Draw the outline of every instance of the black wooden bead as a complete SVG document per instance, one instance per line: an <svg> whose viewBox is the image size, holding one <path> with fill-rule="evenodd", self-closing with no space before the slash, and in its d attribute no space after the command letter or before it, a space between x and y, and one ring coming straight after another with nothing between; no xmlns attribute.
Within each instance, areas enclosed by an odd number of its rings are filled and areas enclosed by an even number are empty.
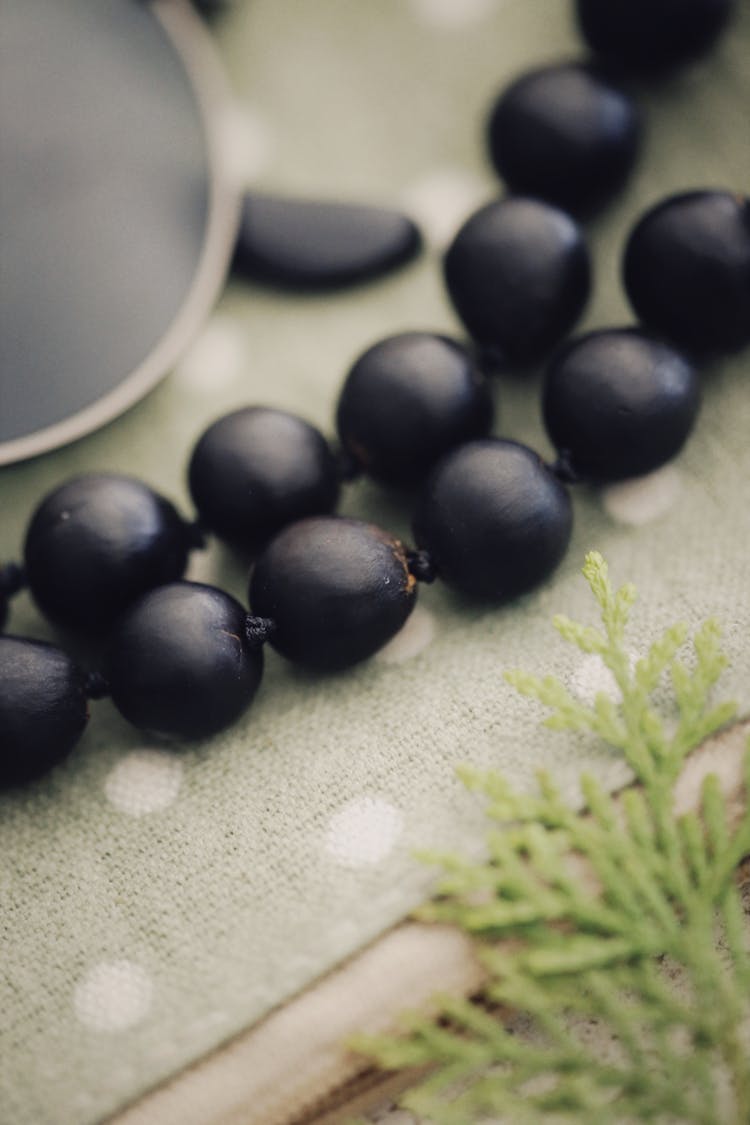
<svg viewBox="0 0 750 1125"><path fill-rule="evenodd" d="M219 419L207 429L196 444L189 466L190 491L202 522L219 536L246 550L257 550L286 525L307 516L329 513L336 505L339 493L339 475L335 457L319 431L299 417L280 410L256 406L238 410Z"/></svg>
<svg viewBox="0 0 750 1125"><path fill-rule="evenodd" d="M352 367L342 389L337 408L337 426L342 445L355 463L367 474L389 484L407 485L418 483L441 456L462 442L488 434L493 420L493 402L487 383L468 351L453 339L425 332L410 332L383 339L364 353Z"/></svg>
<svg viewBox="0 0 750 1125"><path fill-rule="evenodd" d="M34 512L26 537L24 555L27 581L36 602L45 614L60 624L75 630L100 631L107 629L126 607L152 587L178 578L183 574L194 533L170 503L138 480L114 474L92 474L73 478L48 495Z"/></svg>
<svg viewBox="0 0 750 1125"><path fill-rule="evenodd" d="M682 447L697 416L700 400L698 373L688 359L663 342L635 328L602 329L570 341L552 361L548 369L543 396L544 420L551 440L577 474L597 481L610 481L648 473L672 458Z"/></svg>
<svg viewBox="0 0 750 1125"><path fill-rule="evenodd" d="M750 198L726 191L708 190L677 194L663 200L643 215L630 235L626 248L623 269L625 286L633 308L646 325L684 347L701 352L731 352L750 344Z"/></svg>
<svg viewBox="0 0 750 1125"><path fill-rule="evenodd" d="M146 594L120 621L111 636L106 659L106 676L113 701L125 718L138 727L164 736L191 739L212 735L233 723L250 704L262 679L263 651L247 639L247 613L237 601L219 589L197 583L181 582L165 585Z"/></svg>
<svg viewBox="0 0 750 1125"><path fill-rule="evenodd" d="M583 310L590 288L589 255L580 229L568 214L541 201L519 197L490 203L471 216L457 234L445 257L445 278L453 304L473 338L508 362L525 364L540 359L571 329Z"/></svg>
<svg viewBox="0 0 750 1125"><path fill-rule="evenodd" d="M536 196L575 213L590 213L609 201L622 187L634 164L640 137L639 117L634 102L624 91L588 65L563 63L534 70L517 79L501 94L491 113L488 134L491 156L496 169L514 193Z"/></svg>
<svg viewBox="0 0 750 1125"><path fill-rule="evenodd" d="M498 439L486 439L461 446L440 462L429 479L415 513L413 528L417 544L429 553L439 577L459 591L482 599L506 601L534 588L554 570L565 554L572 528L572 508L568 492L533 450L515 442Z"/></svg>
<svg viewBox="0 0 750 1125"><path fill-rule="evenodd" d="M421 248L421 237L414 223L398 211L364 205L269 196L251 192L244 199L234 261L234 271L245 278L293 290L330 290L369 280L394 269L412 259Z"/></svg>
<svg viewBox="0 0 750 1125"><path fill-rule="evenodd" d="M13 636L0 636L0 788L29 781L41 775L66 757L82 735L88 720L85 674L62 650L49 644Z"/></svg>
<svg viewBox="0 0 750 1125"><path fill-rule="evenodd" d="M579 27L588 45L606 60L635 72L652 73L669 70L707 51L726 24L734 7L734 0L575 0Z"/></svg>
<svg viewBox="0 0 750 1125"><path fill-rule="evenodd" d="M312 669L342 669L373 654L403 626L415 603L416 581L409 571L404 545L386 532L368 523L348 518L320 517L304 520L285 529L269 545L256 562L250 581L250 603L254 613L272 619L277 625L269 643L287 658Z"/></svg>

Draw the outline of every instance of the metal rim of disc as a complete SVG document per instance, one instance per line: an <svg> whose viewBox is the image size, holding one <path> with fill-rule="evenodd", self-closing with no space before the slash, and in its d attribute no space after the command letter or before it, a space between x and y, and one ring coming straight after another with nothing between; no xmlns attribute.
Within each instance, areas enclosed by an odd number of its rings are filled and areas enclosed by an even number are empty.
<svg viewBox="0 0 750 1125"><path fill-rule="evenodd" d="M177 0L157 0L151 7L180 59L195 95L206 141L209 188L208 218L197 270L182 305L157 344L136 369L126 376L114 390L68 418L23 437L0 443L0 466L13 464L66 445L98 429L119 416L141 399L161 381L175 364L223 288L234 244L239 216L240 193L226 170L225 150L220 129L212 127L212 122L230 102L229 91L209 33L187 4Z"/></svg>

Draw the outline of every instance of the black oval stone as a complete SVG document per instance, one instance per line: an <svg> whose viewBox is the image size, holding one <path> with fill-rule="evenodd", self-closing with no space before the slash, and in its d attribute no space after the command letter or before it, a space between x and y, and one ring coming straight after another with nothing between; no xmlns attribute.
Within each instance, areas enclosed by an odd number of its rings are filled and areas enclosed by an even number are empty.
<svg viewBox="0 0 750 1125"><path fill-rule="evenodd" d="M605 59L635 72L652 72L667 71L707 51L728 21L734 7L734 0L576 0L576 13L580 31L590 47Z"/></svg>
<svg viewBox="0 0 750 1125"><path fill-rule="evenodd" d="M29 781L45 773L68 755L83 734L88 718L85 674L67 655L53 645L14 636L0 636L0 788Z"/></svg>
<svg viewBox="0 0 750 1125"><path fill-rule="evenodd" d="M311 668L329 670L345 668L372 655L402 627L415 604L416 582L408 569L405 548L399 540L371 524L349 518L322 517L303 520L281 531L257 560L250 580L250 603L254 614L272 619L277 626L269 642L286 658Z"/></svg>
<svg viewBox="0 0 750 1125"><path fill-rule="evenodd" d="M626 244L623 266L624 282L632 307L647 326L684 347L701 352L732 352L750 344L750 198L726 191L705 190L678 194L667 198L648 210L636 224Z"/></svg>
<svg viewBox="0 0 750 1125"><path fill-rule="evenodd" d="M512 363L528 364L543 357L572 327L584 308L590 288L589 256L580 228L566 212L537 200L519 197L490 203L471 216L457 234L445 257L445 277L451 300L470 334L481 344Z"/></svg>
<svg viewBox="0 0 750 1125"><path fill-rule="evenodd" d="M492 426L493 405L487 382L469 352L455 340L425 332L410 332L383 339L365 352L352 367L343 386L337 407L337 427L342 444L352 459L365 473L385 483L404 485L418 483L441 456L460 443L487 434Z"/></svg>
<svg viewBox="0 0 750 1125"><path fill-rule="evenodd" d="M250 704L262 679L263 650L249 643L246 633L247 613L236 600L215 587L187 582L167 584L146 594L119 622L110 640L106 661L106 676L113 701L125 718L139 728L172 738L195 739L213 735L233 723Z"/></svg>
<svg viewBox="0 0 750 1125"><path fill-rule="evenodd" d="M536 196L575 213L589 214L609 201L623 186L635 162L640 138L639 118L634 101L623 90L590 67L582 64L563 64L544 67L522 75L501 94L491 113L488 129L489 150L497 171L514 193Z"/></svg>
<svg viewBox="0 0 750 1125"><path fill-rule="evenodd" d="M550 575L566 553L572 527L572 507L567 490L531 449L515 442L492 438L465 444L442 460L429 478L414 517L413 528L418 546L427 551L440 578L457 590L482 599L506 601L531 590Z"/></svg>
<svg viewBox="0 0 750 1125"><path fill-rule="evenodd" d="M339 494L339 477L336 459L320 432L301 418L280 410L257 406L241 409L220 418L205 431L195 446L188 470L190 491L203 523L221 537L248 550L257 550L286 525L307 516L328 513L335 507Z"/></svg>
<svg viewBox="0 0 750 1125"><path fill-rule="evenodd" d="M295 290L329 290L372 279L394 269L415 257L421 247L421 237L413 221L397 211L364 205L269 196L252 192L244 200L234 260L234 271L244 278Z"/></svg>
<svg viewBox="0 0 750 1125"><path fill-rule="evenodd" d="M112 474L93 474L73 478L45 497L34 513L27 532L24 550L27 583L40 609L51 619L68 628L95 632L106 630L129 605L149 589L182 576L191 544L191 531L171 503L134 478Z"/></svg>
<svg viewBox="0 0 750 1125"><path fill-rule="evenodd" d="M552 442L580 476L600 481L611 481L648 473L669 460L682 448L697 416L701 399L697 371L685 357L660 340L632 327L600 330L574 339L554 358L548 370L543 395L544 422Z"/></svg>

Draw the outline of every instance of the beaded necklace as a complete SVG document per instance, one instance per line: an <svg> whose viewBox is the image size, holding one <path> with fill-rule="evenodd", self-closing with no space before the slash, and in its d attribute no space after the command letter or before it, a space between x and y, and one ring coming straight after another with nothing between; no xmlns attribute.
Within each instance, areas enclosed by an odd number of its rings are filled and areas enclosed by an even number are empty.
<svg viewBox="0 0 750 1125"><path fill-rule="evenodd" d="M295 663L326 670L344 668L371 655L400 629L414 606L418 582L438 578L465 594L498 603L515 598L548 578L565 553L573 524L568 482L619 479L654 469L681 449L698 411L697 366L658 334L694 350L728 350L745 345L750 333L750 305L745 266L750 257L749 203L727 192L693 192L666 201L643 216L632 233L625 254L625 281L632 304L649 329L608 329L575 339L552 358L544 391L544 418L559 459L551 466L520 443L488 437L493 416L484 373L489 365L524 364L547 354L574 326L589 292L588 255L580 230L568 212L523 194L482 208L463 225L445 257L446 285L477 349L431 333L407 333L381 341L356 360L342 389L336 417L341 449L334 451L314 427L282 411L253 406L220 419L198 440L188 474L199 519L186 522L167 500L132 478L101 474L75 478L48 495L31 518L22 565L8 564L0 572L0 606L26 582L43 613L69 629L110 634L103 674L86 674L60 648L19 637L0 637L0 783L16 783L34 777L68 755L88 722L88 700L108 693L124 716L138 726L174 738L206 737L233 722L251 702L261 682L265 641ZM537 151L506 159L531 102L564 119L576 98L624 97L589 68L557 67L538 72L507 90L492 117L491 138L500 171L522 191L524 174L543 175ZM634 157L633 114L609 131L562 144L569 166L566 205L601 203L620 186ZM342 482L359 471L396 485L426 477L413 519L414 548L369 523L332 516ZM251 614L220 589L181 581L189 553L210 531L256 554L249 590ZM601 170L593 193L588 169Z"/></svg>

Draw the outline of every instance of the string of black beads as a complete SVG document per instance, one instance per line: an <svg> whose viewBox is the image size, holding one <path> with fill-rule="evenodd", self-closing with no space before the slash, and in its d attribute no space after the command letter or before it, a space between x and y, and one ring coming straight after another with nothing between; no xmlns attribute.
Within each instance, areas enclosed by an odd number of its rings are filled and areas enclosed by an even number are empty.
<svg viewBox="0 0 750 1125"><path fill-rule="evenodd" d="M429 332L404 333L378 342L356 361L343 384L336 415L339 450L304 420L270 407L250 406L215 421L197 441L187 475L198 520L185 520L170 502L134 478L94 473L68 481L46 497L31 517L21 564L0 567L0 621L5 619L7 600L25 584L43 613L65 629L108 637L101 672L86 673L58 647L24 638L0 635L0 786L30 780L67 756L87 726L89 700L109 696L126 719L146 730L181 740L210 736L235 721L252 701L262 680L264 643L294 662L318 670L343 669L371 655L402 627L414 607L418 584L439 578L462 594L498 603L517 597L547 579L565 554L573 525L568 483L615 480L654 469L676 454L690 433L700 403L696 365L667 340L706 352L738 348L750 340L750 203L728 192L696 192L665 201L637 224L625 253L625 282L632 304L652 332L629 327L600 330L570 341L550 360L543 395L544 424L559 456L552 465L518 442L490 437L494 407L485 375L487 366L526 365L549 353L569 332L585 305L590 285L589 255L578 223L558 207L553 185L566 188L565 204L581 212L601 203L624 182L637 148L637 119L624 95L591 69L549 68L510 88L491 119L492 156L513 185L533 172L536 198L516 197L490 204L466 220L444 258L447 289L476 347ZM342 483L363 473L391 486L422 484L413 519L414 548L370 523L333 516ZM182 580L190 551L202 545L207 532L254 556L249 586L250 612L221 589ZM554 94L561 88L594 114L571 132ZM530 117L549 155L513 148L519 124ZM595 114L601 104L618 108L618 128L600 131ZM563 186L555 167L573 153L570 178ZM595 5L580 3L581 18L590 30ZM711 296L721 292L721 316Z"/></svg>

